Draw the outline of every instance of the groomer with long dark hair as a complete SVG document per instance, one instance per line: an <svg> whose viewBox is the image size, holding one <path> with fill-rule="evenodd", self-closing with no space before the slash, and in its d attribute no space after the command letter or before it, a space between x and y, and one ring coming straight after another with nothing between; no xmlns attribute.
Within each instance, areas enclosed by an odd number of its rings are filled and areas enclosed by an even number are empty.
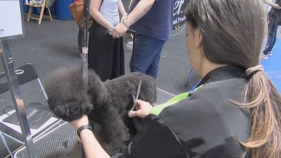
<svg viewBox="0 0 281 158"><path fill-rule="evenodd" d="M143 118L142 124L132 142L121 158L281 158L281 98L280 94L266 75L260 62L260 58L266 34L266 16L263 3L258 0L190 0L187 10L186 44L190 63L193 69L202 79L197 89L193 92L180 94L163 105L152 107L149 103L138 100L138 110L129 113L129 117L139 117ZM79 132L85 152L88 158L109 158L110 156L103 150L90 129L84 129ZM76 129L88 124L88 119L86 115L70 124Z"/></svg>

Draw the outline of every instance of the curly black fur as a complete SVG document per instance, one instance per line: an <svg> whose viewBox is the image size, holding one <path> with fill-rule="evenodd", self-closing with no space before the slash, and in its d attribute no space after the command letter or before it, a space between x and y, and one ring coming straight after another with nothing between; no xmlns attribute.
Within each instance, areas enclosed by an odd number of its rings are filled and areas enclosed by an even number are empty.
<svg viewBox="0 0 281 158"><path fill-rule="evenodd" d="M132 94L136 95L137 88L140 80L142 80L142 84L139 96L139 99L147 101L153 104L156 100L157 94L155 81L153 78L143 74L135 73L128 74L115 79L102 82L95 72L89 69L88 84L88 90L83 89L82 68L80 67L71 67L69 68L60 68L49 75L45 87L48 98L48 104L50 108L56 116L66 121L71 121L81 117L85 114L87 114L91 125L93 126L95 135L103 147L109 154L113 154L118 151L124 141L128 138L128 134L135 134L136 130L136 120L132 121L127 115L128 111L132 108L133 103Z"/></svg>

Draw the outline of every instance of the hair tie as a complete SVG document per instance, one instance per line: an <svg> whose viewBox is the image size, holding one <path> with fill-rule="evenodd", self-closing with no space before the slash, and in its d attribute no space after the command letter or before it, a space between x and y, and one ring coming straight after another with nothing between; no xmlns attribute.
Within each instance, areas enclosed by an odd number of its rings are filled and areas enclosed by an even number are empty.
<svg viewBox="0 0 281 158"><path fill-rule="evenodd" d="M248 68L246 71L246 75L249 76L253 75L258 72L261 71L265 70L264 69L262 65L256 65L258 66Z"/></svg>

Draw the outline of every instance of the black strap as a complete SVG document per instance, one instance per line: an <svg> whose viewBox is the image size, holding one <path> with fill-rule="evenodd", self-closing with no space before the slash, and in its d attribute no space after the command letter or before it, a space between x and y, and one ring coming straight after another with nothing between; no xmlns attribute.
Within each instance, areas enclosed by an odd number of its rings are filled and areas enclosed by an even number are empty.
<svg viewBox="0 0 281 158"><path fill-rule="evenodd" d="M82 130L87 129L92 130L92 126L88 124L89 125L82 125L82 126L78 128L77 133L77 135L80 139L80 132L81 134Z"/></svg>

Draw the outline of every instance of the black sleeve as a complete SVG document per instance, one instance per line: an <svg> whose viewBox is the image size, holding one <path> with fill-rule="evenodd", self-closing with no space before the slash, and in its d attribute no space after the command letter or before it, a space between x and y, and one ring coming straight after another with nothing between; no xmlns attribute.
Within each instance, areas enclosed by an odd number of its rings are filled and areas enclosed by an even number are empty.
<svg viewBox="0 0 281 158"><path fill-rule="evenodd" d="M188 156L182 145L180 141L165 123L164 121L163 121L158 117L154 115L149 115L144 119L144 123L131 144L130 143L122 158L179 158L187 158Z"/></svg>

